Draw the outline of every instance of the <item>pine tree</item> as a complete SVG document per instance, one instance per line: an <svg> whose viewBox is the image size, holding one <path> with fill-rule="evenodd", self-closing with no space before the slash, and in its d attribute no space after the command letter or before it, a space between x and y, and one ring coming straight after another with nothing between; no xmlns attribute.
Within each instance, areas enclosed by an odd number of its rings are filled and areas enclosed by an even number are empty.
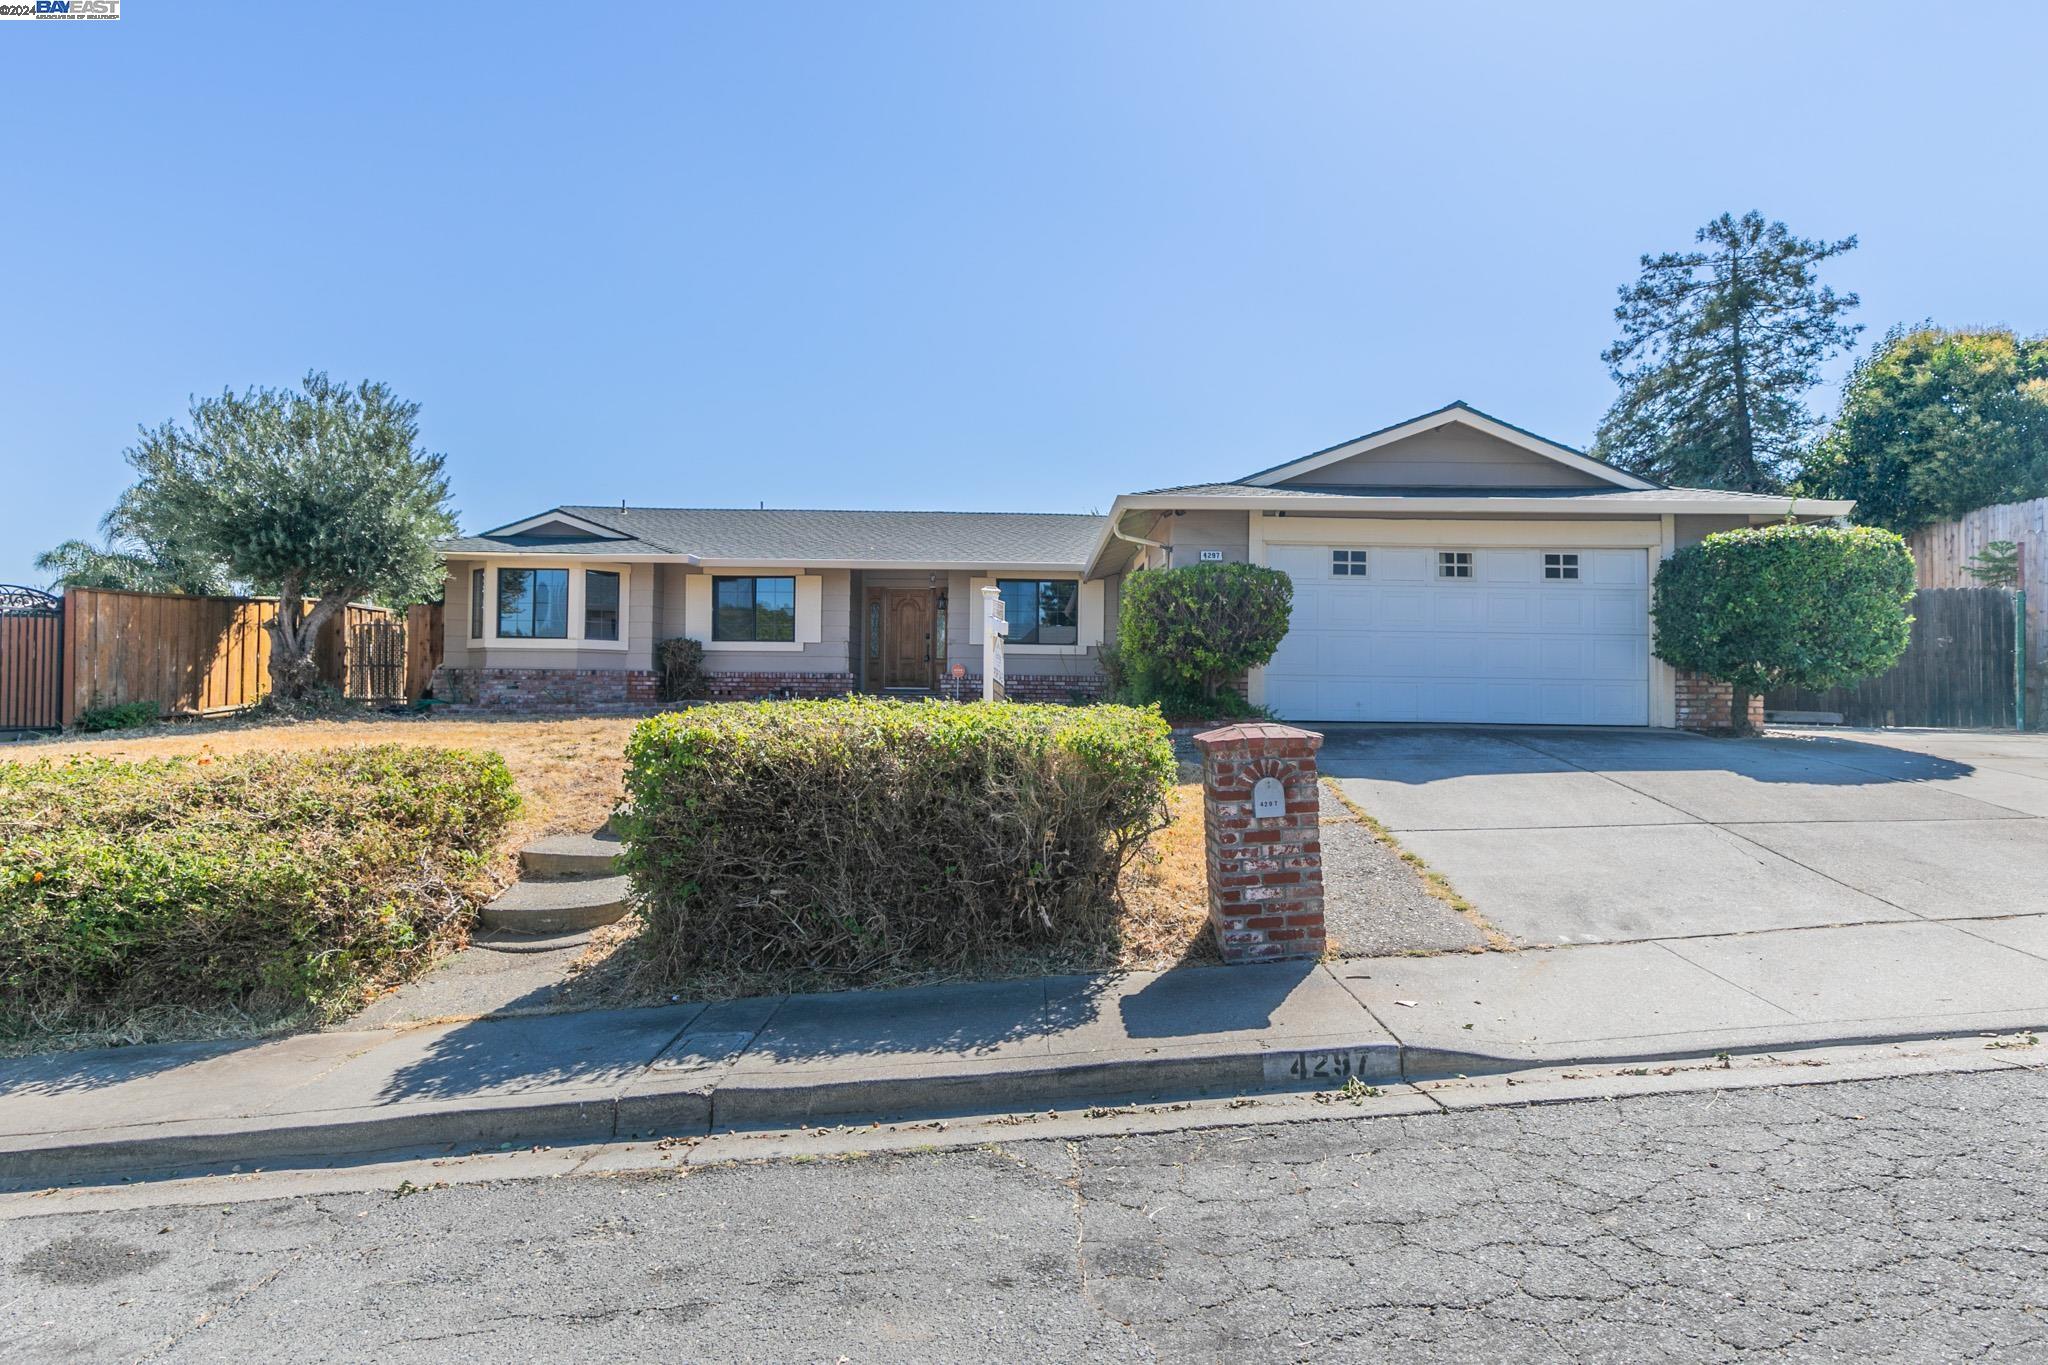
<svg viewBox="0 0 2048 1365"><path fill-rule="evenodd" d="M1622 334L1602 355L1623 392L1600 424L1594 454L1634 474L1660 482L1744 491L1778 491L1794 471L1814 419L1803 400L1825 359L1850 347L1861 328L1844 319L1860 300L1817 283L1815 266L1856 246L1854 235L1831 244L1803 239L1752 211L1737 219L1726 213L1696 232L1697 250L1641 257L1642 273L1634 285L1622 289L1615 313Z"/></svg>

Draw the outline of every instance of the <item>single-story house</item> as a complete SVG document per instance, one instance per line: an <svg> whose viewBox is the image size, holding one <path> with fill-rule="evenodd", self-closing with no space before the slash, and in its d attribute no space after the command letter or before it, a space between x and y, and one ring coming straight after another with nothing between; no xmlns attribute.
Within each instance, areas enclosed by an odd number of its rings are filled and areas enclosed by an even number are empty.
<svg viewBox="0 0 2048 1365"><path fill-rule="evenodd" d="M1004 658L1009 694L1021 700L1079 700L1101 694L1100 649L1114 643L1121 584L1131 573L1207 561L1248 562L1284 569L1296 585L1292 628L1270 664L1247 677L1247 695L1286 719L1677 726L1726 723L1728 691L1676 673L1651 655L1650 586L1656 560L1715 531L1783 520L1822 521L1847 514L1851 503L1658 486L1459 403L1235 479L1119 495L1107 515L563 506L442 546L448 567L441 697L489 706L621 705L655 699L658 642L682 636L702 642L713 697L827 696L857 691L979 696L982 587L999 588L1011 627Z"/></svg>

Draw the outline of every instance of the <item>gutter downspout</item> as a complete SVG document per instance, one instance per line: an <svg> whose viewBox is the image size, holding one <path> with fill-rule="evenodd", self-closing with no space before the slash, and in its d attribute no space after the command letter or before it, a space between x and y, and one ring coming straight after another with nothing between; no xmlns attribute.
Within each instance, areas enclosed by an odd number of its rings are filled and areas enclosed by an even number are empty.
<svg viewBox="0 0 2048 1365"><path fill-rule="evenodd" d="M1127 533L1121 529L1121 516L1111 520L1109 529L1113 537L1131 544L1160 549L1164 554L1166 562L1165 567L1171 568L1172 548L1169 544L1132 535Z"/></svg>

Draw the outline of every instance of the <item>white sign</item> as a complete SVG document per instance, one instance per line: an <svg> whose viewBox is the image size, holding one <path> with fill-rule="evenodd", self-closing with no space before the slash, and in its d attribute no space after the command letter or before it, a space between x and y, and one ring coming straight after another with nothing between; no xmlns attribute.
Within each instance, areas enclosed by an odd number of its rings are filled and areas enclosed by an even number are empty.
<svg viewBox="0 0 2048 1365"><path fill-rule="evenodd" d="M997 586L982 587L984 621L983 682L983 701L992 701L1003 699L1005 686L1003 644L1008 632L1005 605Z"/></svg>
<svg viewBox="0 0 2048 1365"><path fill-rule="evenodd" d="M1278 779L1270 776L1258 779L1253 788L1253 815L1255 819L1280 818L1286 814L1286 798L1283 783Z"/></svg>
<svg viewBox="0 0 2048 1365"><path fill-rule="evenodd" d="M1199 562L1222 562L1224 555L1223 551L1219 549L1203 549L1199 551Z"/></svg>

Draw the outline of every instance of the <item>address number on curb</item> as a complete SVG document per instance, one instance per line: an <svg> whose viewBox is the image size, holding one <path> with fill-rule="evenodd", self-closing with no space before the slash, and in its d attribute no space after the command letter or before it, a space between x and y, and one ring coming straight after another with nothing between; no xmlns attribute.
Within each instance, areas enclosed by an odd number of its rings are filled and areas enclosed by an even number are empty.
<svg viewBox="0 0 2048 1365"><path fill-rule="evenodd" d="M1372 1052L1359 1049L1339 1049L1335 1050L1271 1054L1264 1059L1265 1079L1270 1084L1292 1083L1318 1085L1333 1083L1340 1085L1353 1076L1369 1075L1374 1069Z"/></svg>

